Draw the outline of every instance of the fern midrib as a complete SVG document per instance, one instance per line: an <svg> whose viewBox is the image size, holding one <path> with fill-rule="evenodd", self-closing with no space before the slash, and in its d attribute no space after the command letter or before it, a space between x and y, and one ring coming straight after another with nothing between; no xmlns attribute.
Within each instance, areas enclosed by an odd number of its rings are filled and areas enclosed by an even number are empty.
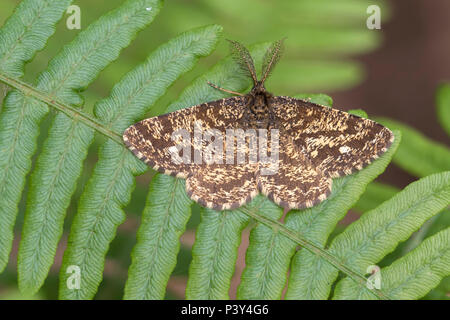
<svg viewBox="0 0 450 320"><path fill-rule="evenodd" d="M347 265L326 250L305 238L298 232L294 232L277 221L273 221L263 216L258 215L244 208L241 211L252 218L264 224L269 227L273 228L275 232L279 232L292 241L306 248L312 253L321 257L328 261L334 267L346 274L357 283L361 286L364 286L367 280L363 275L347 266ZM391 299L385 293L380 290L374 290L370 292L381 299Z"/></svg>
<svg viewBox="0 0 450 320"><path fill-rule="evenodd" d="M55 189L54 187L60 175L62 164L64 161L68 151L72 145L71 142L73 138L76 127L78 125L78 121L75 117L71 122L70 132L67 139L69 142L65 144L63 152L59 158L56 168L56 174L52 175L52 179L50 184L49 193L47 197L47 201L44 201L44 208L43 212L44 216L43 222L40 229L38 233L38 249L33 251L31 258L31 263L33 267L33 275L40 271L39 270L38 264L34 263L36 255L41 253L40 249L42 246L42 241L44 234L42 231L47 227L48 223L48 213L52 210L49 210L51 203L52 196ZM65 209L63 212L65 213Z"/></svg>
<svg viewBox="0 0 450 320"><path fill-rule="evenodd" d="M164 215L164 221L159 231L157 242L154 247L150 255L150 253L149 252L149 256L154 256L158 257L159 247L163 234L163 232L168 223L170 216L170 209L174 203L176 190L180 179L175 178L175 179L170 197L170 200L168 205L166 208ZM154 275L153 269L154 269L155 264L151 262L149 262L149 272L147 272L146 283L145 287L146 289L151 286L149 285ZM147 295L147 290L145 290L145 295ZM158 260L156 257L154 260Z"/></svg>
<svg viewBox="0 0 450 320"><path fill-rule="evenodd" d="M3 57L0 61L0 65L1 65L5 62L3 61L8 61L14 51L19 44L20 43L22 43L23 38L25 34L29 31L31 27L41 16L41 15L45 8L49 7L49 0L45 0L43 1L43 5L42 7L38 9L37 14L32 20L30 24L26 25L25 26L23 31L15 43L10 49Z"/></svg>
<svg viewBox="0 0 450 320"><path fill-rule="evenodd" d="M71 118L78 116L81 122L82 122L87 126L106 136L121 146L123 146L122 136L109 128L95 118L91 118L88 114L84 113L81 109L70 106L55 99L45 93L43 93L31 86L17 79L9 77L0 72L0 80L9 86L22 92L26 98L26 96L31 96L33 98L62 112Z"/></svg>
<svg viewBox="0 0 450 320"><path fill-rule="evenodd" d="M399 224L400 220L409 214L416 208L421 204L434 197L437 192L433 191L433 194L429 195L428 196L417 201L405 211L398 215L387 224L383 224L380 228L376 228L372 234L364 238L362 242L356 247L351 247L345 252L346 254L342 259L343 263L347 264L348 263L354 264L355 259L359 258L364 251L365 253L364 248L372 244L375 238L380 238L379 234L385 234L391 228ZM447 186L435 189L440 191L449 187Z"/></svg>

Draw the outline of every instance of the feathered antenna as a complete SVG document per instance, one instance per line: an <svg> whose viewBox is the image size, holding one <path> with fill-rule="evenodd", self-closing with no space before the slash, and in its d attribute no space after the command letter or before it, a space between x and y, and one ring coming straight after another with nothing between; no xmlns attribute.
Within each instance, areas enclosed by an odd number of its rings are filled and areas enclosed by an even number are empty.
<svg viewBox="0 0 450 320"><path fill-rule="evenodd" d="M264 83L267 78L280 58L283 52L284 47L283 46L284 41L286 38L281 39L275 42L270 46L266 52L263 60L262 71L262 75L261 82Z"/></svg>
<svg viewBox="0 0 450 320"><path fill-rule="evenodd" d="M245 73L253 79L254 84L255 86L258 82L255 69L253 60L247 48L245 48L241 43L232 40L228 40L230 43L231 52L233 57L238 64Z"/></svg>

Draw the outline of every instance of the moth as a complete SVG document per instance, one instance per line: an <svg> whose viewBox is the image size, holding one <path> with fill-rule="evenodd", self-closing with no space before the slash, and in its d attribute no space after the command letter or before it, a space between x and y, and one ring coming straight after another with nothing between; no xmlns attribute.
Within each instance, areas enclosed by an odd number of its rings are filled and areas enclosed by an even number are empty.
<svg viewBox="0 0 450 320"><path fill-rule="evenodd" d="M209 86L235 96L210 102L143 120L127 128L123 135L124 143L137 157L156 170L186 180L187 195L202 206L217 210L230 210L242 206L261 193L280 206L290 209L301 209L313 206L326 199L331 191L332 179L346 175L362 169L388 150L394 139L392 132L385 127L371 120L359 117L336 109L319 105L308 101L285 96L274 96L266 90L264 84L271 71L281 56L283 44L282 40L273 43L266 52L263 61L261 79L257 78L253 60L248 50L241 43L230 41L232 54L241 70L253 81L253 88L247 94L231 91L208 82Z"/></svg>

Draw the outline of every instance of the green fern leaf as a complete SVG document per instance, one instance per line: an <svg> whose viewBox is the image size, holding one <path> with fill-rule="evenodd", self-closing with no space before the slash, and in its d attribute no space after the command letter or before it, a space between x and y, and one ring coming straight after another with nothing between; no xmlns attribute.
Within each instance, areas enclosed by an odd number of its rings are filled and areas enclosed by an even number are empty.
<svg viewBox="0 0 450 320"><path fill-rule="evenodd" d="M285 252L276 251L277 246L276 241L285 241L286 238L277 238L273 229L261 224L257 224L252 230L250 236L250 242L246 254L245 268L241 278L241 282L238 288L237 297L240 299L259 299L266 295L275 296L280 292L270 292L271 288L276 287L276 283L281 281L284 283L287 275L279 270L283 270L283 266L278 266L283 261L277 257ZM283 209L278 206L266 198L257 212L257 214L275 220L279 220L283 214Z"/></svg>
<svg viewBox="0 0 450 320"><path fill-rule="evenodd" d="M381 289L392 298L397 299L418 299L422 297L429 291L440 283L443 277L450 275L450 227L426 239L415 249L405 256L399 259L388 267L381 269ZM336 285L334 299L373 299L374 297L365 287L357 286L354 281L348 279L344 279Z"/></svg>
<svg viewBox="0 0 450 320"><path fill-rule="evenodd" d="M439 87L437 95L437 111L438 119L440 123L449 136L450 136L450 84L444 84Z"/></svg>
<svg viewBox="0 0 450 320"><path fill-rule="evenodd" d="M104 259L110 243L114 237L117 226L123 222L125 215L121 208L128 203L134 186L134 175L142 174L148 168L140 162L125 148L108 140L100 150L99 161L80 201L79 209L72 225L70 244L65 254L61 271L60 298L81 299L92 298L101 280L101 275L104 265ZM201 28L185 33L174 39L154 52L143 65L130 73L114 88L111 96L96 106L96 114L107 119L113 129L121 132L137 119L142 117L148 109L180 75L192 69L200 57L210 54L217 42L222 27L213 25ZM84 289L76 292L66 289L65 280L68 275L64 273L65 267L74 264L78 265L87 276L83 284Z"/></svg>
<svg viewBox="0 0 450 320"><path fill-rule="evenodd" d="M0 227L0 273L6 267L11 248L13 236L13 229L18 209L18 205L25 182L25 177L31 165L31 157L36 147L35 140L38 134L38 127L36 122L45 115L46 106L34 109L29 100L17 91L12 91L7 96L2 107L0 117L0 218L1 222ZM19 5L14 13L0 30L0 73L10 77L22 77L25 63L32 58L37 51L43 48L48 38L53 34L56 24L71 1L50 1L26 0Z"/></svg>
<svg viewBox="0 0 450 320"><path fill-rule="evenodd" d="M401 256L407 253L416 247L422 242L424 238L437 233L450 226L450 209L445 209L421 226L419 230L412 235L407 241L402 243L385 259L380 263L383 265L393 262ZM366 191L359 200L353 209L355 209L361 212L366 212L375 208L384 202L392 198L395 194L401 191L395 187L383 183L373 182L368 185Z"/></svg>
<svg viewBox="0 0 450 320"><path fill-rule="evenodd" d="M395 134L395 140L388 152L361 171L353 175L333 180L333 186L332 193L326 201L316 207L307 210L297 211L293 211L288 214L285 221L285 225L303 234L309 239L324 247L328 238L338 222L343 218L351 207L356 203L368 184L384 171L395 153L400 143L401 137L398 131L393 133ZM296 253L292 261L291 269L291 273L286 294L286 299L327 299L330 291L332 282L322 281L323 277L321 270L322 265L327 263L320 258L303 249ZM288 268L291 257L286 255L285 262ZM285 244L294 247L293 242ZM279 286L278 290L283 290Z"/></svg>
<svg viewBox="0 0 450 320"><path fill-rule="evenodd" d="M341 259L345 263L353 266L355 270L364 273L369 265L373 265L382 259L385 255L394 250L398 243L405 240L426 221L448 206L450 199L450 172L444 172L423 178L411 184L392 198L376 208L364 214L359 220L352 224L341 234L335 238L330 247L330 252ZM333 282L337 276L338 271L328 264L323 264L322 277L321 281L329 283Z"/></svg>
<svg viewBox="0 0 450 320"><path fill-rule="evenodd" d="M93 139L94 131L82 124L62 114L58 114L55 118L50 130L48 137L44 144L42 152L39 156L34 170L31 176L30 187L27 198L27 206L18 255L18 281L20 292L31 294L37 292L43 283L52 264L58 243L63 231L63 227L66 210L70 203L71 196L75 190L77 180L81 172L83 162L87 154L87 150Z"/></svg>
<svg viewBox="0 0 450 320"><path fill-rule="evenodd" d="M237 257L237 253L241 240L241 233L248 223L250 219L238 210L230 211L217 211L206 209L202 209L201 214L201 222L198 227L196 233L196 239L192 251L192 261L189 270L189 276L186 291L186 298L198 300L201 299L229 299L228 294L232 277L234 270ZM260 207L256 203L257 211Z"/></svg>
<svg viewBox="0 0 450 320"><path fill-rule="evenodd" d="M142 221L137 236L137 243L132 254L132 264L129 269L129 274L125 289L124 299L164 299L167 282L176 264L177 254L180 248L179 239L186 227L186 222L191 214L190 208L192 201L186 196L184 179L175 179L167 175L157 174L152 180L146 206L142 216Z"/></svg>
<svg viewBox="0 0 450 320"><path fill-rule="evenodd" d="M45 45L48 38L55 32L55 25L60 19L62 15L72 1L70 0L25 0L19 4L12 15L0 30L0 73L16 78L21 78L23 75L24 64L32 59L37 51L40 51Z"/></svg>
<svg viewBox="0 0 450 320"><path fill-rule="evenodd" d="M34 293L39 289L46 277L54 258L58 242L62 234L65 212L70 203L70 199L76 187L77 180L81 173L83 162L94 136L94 130L62 113L58 113L53 120L49 131L49 135L37 160L36 168L32 174L23 230L23 237L20 244L18 261L19 287L22 292ZM128 1L118 8L102 17L79 34L77 38L64 48L61 53L50 62L49 68L40 75L37 88L52 93L61 100L78 106L82 103L81 96L73 90L86 86L110 63L117 58L121 50L128 46L137 33L152 21L158 12L161 5L160 0L148 0L144 1ZM144 8L153 7L150 12Z"/></svg>
<svg viewBox="0 0 450 320"><path fill-rule="evenodd" d="M433 141L414 129L406 125L391 119L381 118L376 119L391 129L401 130L403 143L402 143L392 161L401 168L415 176L422 177L435 173L450 170L450 149L443 145Z"/></svg>

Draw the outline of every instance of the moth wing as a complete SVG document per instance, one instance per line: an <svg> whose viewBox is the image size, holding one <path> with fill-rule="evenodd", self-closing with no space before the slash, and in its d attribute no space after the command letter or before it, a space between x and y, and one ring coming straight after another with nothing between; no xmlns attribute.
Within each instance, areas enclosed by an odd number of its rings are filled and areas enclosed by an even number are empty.
<svg viewBox="0 0 450 320"><path fill-rule="evenodd" d="M313 206L327 198L331 191L332 180L315 167L305 155L295 146L291 140L285 137L281 137L279 157L275 169L271 164L259 164L264 167L272 166L268 172L273 172L274 174L263 175L263 167L258 171L257 180L259 190L271 200L284 208L295 209L301 209Z"/></svg>
<svg viewBox="0 0 450 320"><path fill-rule="evenodd" d="M390 130L374 121L366 119L335 109L319 105L303 100L282 96L272 98L269 102L280 121L285 135L289 137L300 150L310 159L311 163L327 176L333 178L349 174L361 169L386 152L394 140L394 135Z"/></svg>
<svg viewBox="0 0 450 320"><path fill-rule="evenodd" d="M186 179L186 188L188 196L202 206L216 210L231 210L239 207L247 203L259 193L256 181L255 173L257 169L258 164L234 165L222 164L224 165L217 165L205 166Z"/></svg>
<svg viewBox="0 0 450 320"><path fill-rule="evenodd" d="M194 141L194 129L196 125L201 124L201 130L214 129L224 132L228 128L236 127L237 121L242 115L245 103L245 97L232 97L202 104L159 116L146 119L139 122L127 128L123 134L123 139L125 144L137 157L156 170L168 174L182 178L186 178L202 167L203 163L196 164L194 158L197 149L200 149ZM181 134L185 134L193 139L185 141L192 150L188 161L183 161L182 151L175 149L174 133L176 138L180 138Z"/></svg>

